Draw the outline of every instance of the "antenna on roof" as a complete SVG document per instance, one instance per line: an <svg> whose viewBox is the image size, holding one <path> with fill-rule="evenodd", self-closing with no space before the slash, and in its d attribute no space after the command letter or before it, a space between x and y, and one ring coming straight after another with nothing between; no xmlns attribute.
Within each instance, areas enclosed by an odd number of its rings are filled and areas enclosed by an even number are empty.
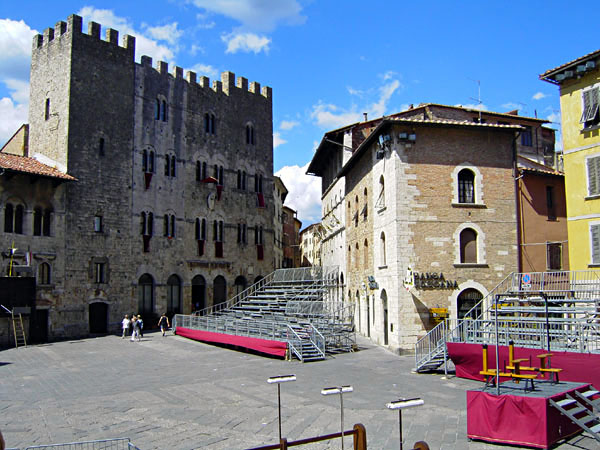
<svg viewBox="0 0 600 450"><path fill-rule="evenodd" d="M477 80L469 79L478 83L478 97L476 98L470 97L470 99L478 101L477 102L477 108L479 112L479 120L478 118L479 123L482 123L482 117L481 106L482 104L481 95L480 80Z"/></svg>

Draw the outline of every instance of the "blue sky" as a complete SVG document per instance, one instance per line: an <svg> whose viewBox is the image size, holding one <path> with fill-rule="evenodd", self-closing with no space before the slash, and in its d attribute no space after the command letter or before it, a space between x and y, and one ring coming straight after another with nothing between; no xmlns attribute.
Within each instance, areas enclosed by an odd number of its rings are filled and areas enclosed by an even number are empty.
<svg viewBox="0 0 600 450"><path fill-rule="evenodd" d="M598 2L533 1L509 2L462 1L304 0L157 0L137 1L1 0L0 5L0 142L5 142L27 118L29 59L32 35L75 13L114 29L137 36L136 60L144 54L196 72L216 80L226 70L273 88L274 132L274 168L290 189L287 204L297 210L304 227L320 219L320 179L303 175L317 145L326 131L361 120L365 111L371 119L403 110L410 104L426 102L470 106L498 112L520 109L520 114L549 119L553 128L560 129L558 88L538 80L539 73L600 48L595 26L582 26L586 17L599 13ZM482 102L477 102L479 84Z"/></svg>

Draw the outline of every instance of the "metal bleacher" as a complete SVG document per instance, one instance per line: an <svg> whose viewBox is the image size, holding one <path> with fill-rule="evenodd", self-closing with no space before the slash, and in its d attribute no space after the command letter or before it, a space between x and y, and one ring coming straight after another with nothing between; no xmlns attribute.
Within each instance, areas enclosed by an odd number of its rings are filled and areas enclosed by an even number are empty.
<svg viewBox="0 0 600 450"><path fill-rule="evenodd" d="M337 290L338 268L314 267L277 270L226 302L208 307L191 315L176 315L173 320L174 326L233 335L253 337L287 342L290 354L304 362L321 360L331 353L353 351L356 345L353 317L354 306L340 302L336 302L333 293Z"/></svg>
<svg viewBox="0 0 600 450"><path fill-rule="evenodd" d="M416 370L423 371L438 369L447 359L447 342L480 343L506 345L511 341L518 347L551 349L556 351L600 353L600 271L561 271L560 272L512 273L486 296L461 319L449 319L439 324L418 341L415 347Z"/></svg>

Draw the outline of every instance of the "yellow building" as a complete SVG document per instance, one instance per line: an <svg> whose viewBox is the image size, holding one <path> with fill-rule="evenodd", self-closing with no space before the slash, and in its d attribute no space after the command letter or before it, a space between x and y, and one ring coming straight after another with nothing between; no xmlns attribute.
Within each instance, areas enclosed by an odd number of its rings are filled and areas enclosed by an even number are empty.
<svg viewBox="0 0 600 450"><path fill-rule="evenodd" d="M598 50L540 74L540 79L559 86L562 121L562 127L565 183L567 207L569 250L569 262L571 270L588 270L595 267L600 267L600 107L600 50Z"/></svg>

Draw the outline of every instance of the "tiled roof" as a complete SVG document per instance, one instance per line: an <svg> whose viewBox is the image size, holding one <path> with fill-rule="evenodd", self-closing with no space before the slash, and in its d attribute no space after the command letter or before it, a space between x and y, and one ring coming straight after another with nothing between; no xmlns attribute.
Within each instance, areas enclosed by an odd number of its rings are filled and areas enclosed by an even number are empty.
<svg viewBox="0 0 600 450"><path fill-rule="evenodd" d="M76 181L76 178L61 172L55 168L43 164L33 158L21 156L0 152L0 169L10 170L12 171L59 179L71 181Z"/></svg>
<svg viewBox="0 0 600 450"><path fill-rule="evenodd" d="M556 170L552 167L547 166L539 163L523 156L518 154L517 158L518 166L520 170L528 171L530 172L541 173L549 175L564 176L564 173Z"/></svg>
<svg viewBox="0 0 600 450"><path fill-rule="evenodd" d="M462 126L484 128L499 128L518 129L522 129L521 125L512 124L503 125L505 124L482 123L478 123L465 120L463 121L447 119L426 119L402 118L395 117L385 119L390 122L399 122L423 124L449 125L456 126Z"/></svg>
<svg viewBox="0 0 600 450"><path fill-rule="evenodd" d="M504 113L493 111L485 110L481 110L474 108L470 108L462 106L455 106L436 103L430 103L423 103L416 106L411 109L401 112L403 113L412 112L417 109L429 107L438 107L450 109L461 110L467 111L473 113L478 113L480 112L484 115L489 115L505 117L515 120L535 121L540 122L548 123L549 121L545 119L540 119L536 117L521 116L516 114Z"/></svg>
<svg viewBox="0 0 600 450"><path fill-rule="evenodd" d="M538 77L542 79L545 78L555 71L559 71L564 68L568 67L568 66L576 64L585 60L593 58L600 55L600 49L595 51L587 54L576 59L549 70L548 70Z"/></svg>

